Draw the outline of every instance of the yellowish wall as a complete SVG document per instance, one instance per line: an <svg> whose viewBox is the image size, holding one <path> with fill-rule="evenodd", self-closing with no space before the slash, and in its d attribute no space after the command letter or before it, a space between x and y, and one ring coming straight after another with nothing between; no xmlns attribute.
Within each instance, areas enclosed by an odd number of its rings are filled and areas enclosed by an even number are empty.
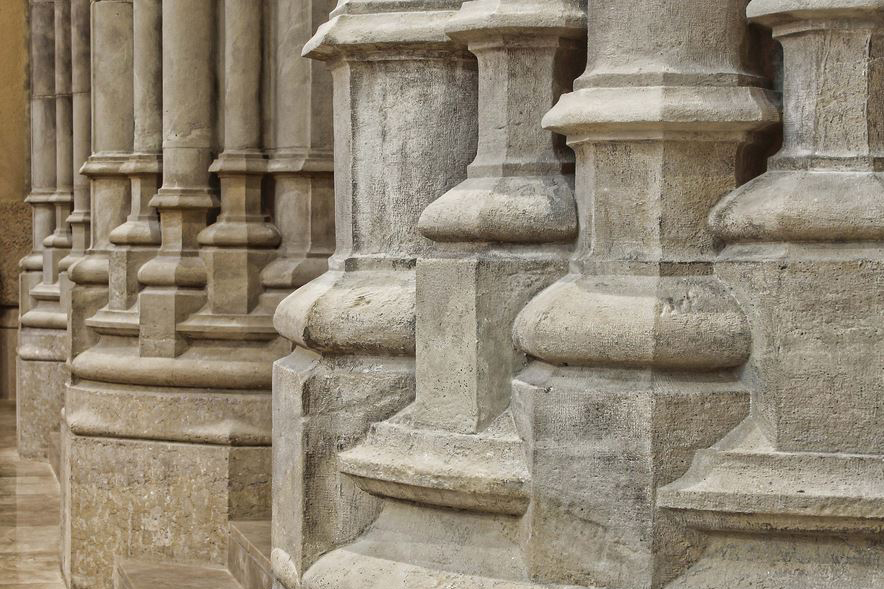
<svg viewBox="0 0 884 589"><path fill-rule="evenodd" d="M28 51L27 0L0 0L0 306L17 305L17 288L18 260L30 249L30 208L22 202L29 189L29 135L28 112L29 95L28 82Z"/></svg>
<svg viewBox="0 0 884 589"><path fill-rule="evenodd" d="M18 261L31 248L31 208L23 201L29 190L30 174L29 133L29 94L27 0L0 0L0 399L14 397L17 330L18 274Z"/></svg>

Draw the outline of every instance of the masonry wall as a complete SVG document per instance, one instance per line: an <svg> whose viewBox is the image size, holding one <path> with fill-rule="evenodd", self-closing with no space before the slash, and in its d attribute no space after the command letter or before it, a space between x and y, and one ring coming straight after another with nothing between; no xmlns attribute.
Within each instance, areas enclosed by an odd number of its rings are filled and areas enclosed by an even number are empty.
<svg viewBox="0 0 884 589"><path fill-rule="evenodd" d="M0 297L0 398L15 398L15 354L18 320L18 261L29 250L31 213L24 199L29 189L28 85L27 14L28 0L5 0L0 6L0 37L3 41L0 53L0 124L0 195Z"/></svg>

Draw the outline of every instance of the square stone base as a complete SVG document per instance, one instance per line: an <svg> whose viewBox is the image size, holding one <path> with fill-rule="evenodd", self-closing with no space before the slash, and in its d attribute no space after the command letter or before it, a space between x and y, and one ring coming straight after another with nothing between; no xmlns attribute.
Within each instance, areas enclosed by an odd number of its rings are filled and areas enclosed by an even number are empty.
<svg viewBox="0 0 884 589"><path fill-rule="evenodd" d="M28 459L47 459L51 433L59 431L59 427L66 383L69 379L69 372L64 360L32 360L21 356L18 360L17 375L17 400L18 450L21 457Z"/></svg>
<svg viewBox="0 0 884 589"><path fill-rule="evenodd" d="M236 447L80 436L67 432L65 444L65 520L63 524L65 563L69 567L71 587L75 589L111 589L114 561L120 557L225 564L228 550L228 524L230 520L257 520L270 518L271 452L270 447Z"/></svg>
<svg viewBox="0 0 884 589"><path fill-rule="evenodd" d="M525 559L533 579L546 583L617 589L658 589L681 572L700 554L702 538L655 505L656 490L685 473L696 450L706 448L741 421L749 410L749 395L732 373L676 373L642 369L554 367L535 360L514 381L512 412L527 444L532 486L532 502L526 521Z"/></svg>

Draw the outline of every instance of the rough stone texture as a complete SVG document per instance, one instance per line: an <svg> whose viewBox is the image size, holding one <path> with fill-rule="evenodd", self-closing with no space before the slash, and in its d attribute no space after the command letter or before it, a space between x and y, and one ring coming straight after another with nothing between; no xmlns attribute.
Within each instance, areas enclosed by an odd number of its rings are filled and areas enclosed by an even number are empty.
<svg viewBox="0 0 884 589"><path fill-rule="evenodd" d="M878 589L884 585L884 423L880 400L884 377L884 199L881 192L883 0L396 0L36 0L31 0L31 241L15 292L0 282L0 304L15 294L21 301L19 430L21 455L43 456L61 417L62 573L71 589L155 589L185 586L259 589L744 589ZM29 225L11 212L1 223Z"/></svg>
<svg viewBox="0 0 884 589"><path fill-rule="evenodd" d="M15 399L16 376L18 335L18 321L19 313L17 307L0 307L0 397L7 399Z"/></svg>
<svg viewBox="0 0 884 589"><path fill-rule="evenodd" d="M17 306L19 297L18 286L19 261L30 250L31 220L30 209L23 201L30 188L29 167L28 77L29 54L28 49L28 0L13 0L0 7L0 36L6 40L6 47L0 58L0 75L4 81L0 91L0 111L3 115L0 125L0 149L4 155L0 164L0 260L0 306ZM14 380L15 368L14 364L0 367L0 377L3 381ZM2 386L0 390L0 398L14 398L14 387ZM9 349L4 341L0 349L4 352Z"/></svg>
<svg viewBox="0 0 884 589"><path fill-rule="evenodd" d="M770 159L768 172L729 194L710 213L711 228L728 244L716 264L716 274L731 287L753 327L753 351L744 379L752 391L752 415L712 448L698 453L688 474L660 491L659 502L690 526L709 532L710 546L700 561L673 583L673 587L721 588L735 586L774 588L842 586L869 589L884 584L884 510L882 505L884 442L879 400L884 371L882 260L879 240L884 237L879 166L882 144L876 131L882 115L874 105L882 96L877 45L884 29L880 3L756 1L746 9L750 18L770 28L784 48L784 140L782 149ZM833 60L851 67L832 67Z"/></svg>
<svg viewBox="0 0 884 589"><path fill-rule="evenodd" d="M31 210L25 202L16 202L0 201L0 250L4 254L0 258L0 305L7 306L17 306L19 297L19 285L18 281L19 265L19 260L28 253L31 245Z"/></svg>
<svg viewBox="0 0 884 589"><path fill-rule="evenodd" d="M69 519L71 584L75 587L111 588L114 558L133 557L224 564L227 558L227 525L229 520L266 518L269 514L269 447L232 447L87 437L70 434L67 442L70 477L66 484Z"/></svg>
<svg viewBox="0 0 884 589"><path fill-rule="evenodd" d="M50 433L58 431L64 399L63 393L70 374L64 361L67 351L64 333L57 330L46 330L26 328L19 331L18 346L19 351L17 384L18 448L22 458L46 458L50 443Z"/></svg>

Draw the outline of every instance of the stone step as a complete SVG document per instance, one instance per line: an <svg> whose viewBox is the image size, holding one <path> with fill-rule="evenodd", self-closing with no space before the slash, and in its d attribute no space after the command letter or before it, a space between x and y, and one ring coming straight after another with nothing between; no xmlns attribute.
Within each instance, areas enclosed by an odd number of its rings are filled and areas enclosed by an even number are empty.
<svg viewBox="0 0 884 589"><path fill-rule="evenodd" d="M61 449L60 432L53 432L49 434L49 445L47 451L47 455L48 461L57 480L60 480Z"/></svg>
<svg viewBox="0 0 884 589"><path fill-rule="evenodd" d="M243 589L226 568L216 566L176 564L167 562L154 562L130 560L123 560L116 564L114 575L114 589Z"/></svg>
<svg viewBox="0 0 884 589"><path fill-rule="evenodd" d="M271 589L272 583L272 573L270 561L271 541L271 521L238 521L230 523L229 528L228 561L228 569L235 579L242 585L243 589Z"/></svg>

